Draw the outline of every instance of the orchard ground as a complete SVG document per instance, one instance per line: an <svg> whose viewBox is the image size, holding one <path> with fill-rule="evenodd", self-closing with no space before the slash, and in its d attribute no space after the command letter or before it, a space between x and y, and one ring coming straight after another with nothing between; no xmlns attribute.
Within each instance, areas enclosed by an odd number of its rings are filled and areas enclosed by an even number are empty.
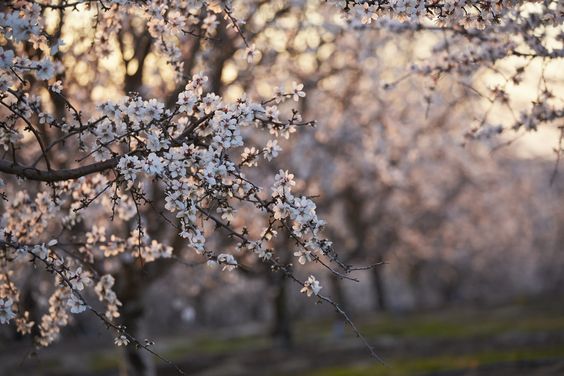
<svg viewBox="0 0 564 376"><path fill-rule="evenodd" d="M251 325L235 333L229 330L205 330L160 339L154 350L177 363L188 375L211 376L263 375L324 376L401 376L424 375L450 376L523 375L564 375L564 304L543 299L522 301L493 307L467 308L460 307L414 313L393 313L366 315L355 318L362 332L368 337L387 364L383 365L371 360L362 344L347 330L343 333L334 321L298 322L295 328L295 347L291 350L281 350L273 346L265 326ZM8 376L25 375L68 375L109 376L118 374L119 356L102 327L97 334L84 337L83 333L65 343L59 343L37 354L29 354L30 344L24 340L9 351L4 347L0 347L0 374ZM158 375L176 375L173 368L158 361Z"/></svg>

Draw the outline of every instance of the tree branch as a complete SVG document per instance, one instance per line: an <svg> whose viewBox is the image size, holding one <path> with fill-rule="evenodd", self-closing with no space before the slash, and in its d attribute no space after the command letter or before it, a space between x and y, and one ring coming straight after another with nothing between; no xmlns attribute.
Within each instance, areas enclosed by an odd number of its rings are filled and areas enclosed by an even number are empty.
<svg viewBox="0 0 564 376"><path fill-rule="evenodd" d="M19 165L19 164L5 160L0 160L0 172L18 176L30 180L48 182L54 182L77 179L90 174L115 168L117 165L121 156L117 156L104 161L94 163L84 166L71 169L52 170L48 171L40 170L36 168Z"/></svg>

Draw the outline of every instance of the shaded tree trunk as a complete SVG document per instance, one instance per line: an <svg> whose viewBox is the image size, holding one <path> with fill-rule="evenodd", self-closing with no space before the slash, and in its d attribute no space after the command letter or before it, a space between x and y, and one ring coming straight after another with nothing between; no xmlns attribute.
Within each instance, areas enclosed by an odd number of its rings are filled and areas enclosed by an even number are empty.
<svg viewBox="0 0 564 376"><path fill-rule="evenodd" d="M277 273L272 276L272 281L275 287L273 303L274 311L274 320L271 333L275 344L281 348L287 350L291 349L293 346L293 335L290 314L288 305L287 292L287 281L283 274Z"/></svg>
<svg viewBox="0 0 564 376"><path fill-rule="evenodd" d="M335 275L331 274L329 282L330 284L334 302L344 311L347 312L348 308L345 292L343 288L341 279ZM335 311L335 316L333 326L333 336L337 338L341 338L344 336L345 322L341 314Z"/></svg>
<svg viewBox="0 0 564 376"><path fill-rule="evenodd" d="M386 311L388 308L387 293L382 274L382 272L379 267L375 267L371 269L372 284L375 301L375 309L381 311Z"/></svg>
<svg viewBox="0 0 564 376"><path fill-rule="evenodd" d="M144 31L142 34L134 36L136 40L135 49L135 54L131 59L123 61L126 72L129 63L134 59L137 61L138 66L136 71L131 74L126 73L124 81L124 93L127 95L134 92L138 94L143 84L143 75L146 58L151 49L152 43L152 39L148 31ZM121 46L123 56L123 43L121 40L123 37L123 33L120 33L120 46Z"/></svg>
<svg viewBox="0 0 564 376"><path fill-rule="evenodd" d="M151 354L145 351L137 349L134 345L130 345L124 348L122 363L120 369L120 376L156 376L156 369L154 361ZM129 333L133 335L138 339L144 339L142 325L143 307L138 305L137 310L126 313L123 314L124 318L123 321L127 328ZM131 302L126 303L131 305Z"/></svg>
<svg viewBox="0 0 564 376"><path fill-rule="evenodd" d="M121 311L121 323L126 326L126 331L132 335L140 341L146 338L143 325L143 318L145 311L143 297L146 287L141 279L142 277L132 264L124 269L126 269L122 279L125 283L121 289L120 299L123 303L123 307ZM150 353L136 348L137 347L131 344L123 348L122 363L120 367L120 376L156 376L156 371L154 361Z"/></svg>
<svg viewBox="0 0 564 376"><path fill-rule="evenodd" d="M415 307L423 307L425 302L423 284L421 283L422 279L422 275L424 266L424 261L418 261L410 266L408 273L408 280L412 291L414 302Z"/></svg>
<svg viewBox="0 0 564 376"><path fill-rule="evenodd" d="M193 302L195 313L195 321L200 325L205 326L209 324L207 320L206 310L205 291L200 291L193 296Z"/></svg>

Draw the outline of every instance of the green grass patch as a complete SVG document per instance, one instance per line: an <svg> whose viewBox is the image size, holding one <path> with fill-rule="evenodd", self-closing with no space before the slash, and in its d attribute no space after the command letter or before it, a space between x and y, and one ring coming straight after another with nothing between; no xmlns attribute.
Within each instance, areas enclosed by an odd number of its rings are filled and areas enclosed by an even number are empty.
<svg viewBox="0 0 564 376"><path fill-rule="evenodd" d="M241 337L225 339L219 339L202 337L188 342L181 342L171 346L164 352L165 356L173 360L177 359L181 359L191 354L211 354L226 353L250 350L255 350L265 348L271 346L271 339L265 336L251 336L247 337Z"/></svg>
<svg viewBox="0 0 564 376"><path fill-rule="evenodd" d="M446 338L458 339L476 337L487 337L512 332L528 333L533 332L564 331L564 309L543 309L515 306L507 306L485 310L453 309L439 312L413 313L399 315L392 313L376 313L369 316L354 318L361 332L368 337L374 337L383 336L448 339ZM334 320L319 320L314 322L301 322L296 325L297 340L318 339L330 336L333 330Z"/></svg>
<svg viewBox="0 0 564 376"><path fill-rule="evenodd" d="M557 358L564 358L564 345L553 346L525 349L514 349L503 351L491 351L460 355L396 359L389 362L389 367L377 364L371 365L358 365L346 367L336 367L326 368L303 374L302 376L411 376L440 371L474 368L485 365L503 362L509 362L525 360L535 360Z"/></svg>
<svg viewBox="0 0 564 376"><path fill-rule="evenodd" d="M114 353L97 353L92 355L89 361L90 370L94 372L100 372L118 368L120 361L120 356L117 351Z"/></svg>
<svg viewBox="0 0 564 376"><path fill-rule="evenodd" d="M481 314L474 317L463 316L455 317L430 317L426 316L420 317L393 318L387 317L360 325L361 332L368 336L375 337L381 335L388 335L402 337L454 338L452 339L493 336L511 332L521 332L564 331L564 315L552 317L539 316L533 317L502 317L494 315L487 315Z"/></svg>

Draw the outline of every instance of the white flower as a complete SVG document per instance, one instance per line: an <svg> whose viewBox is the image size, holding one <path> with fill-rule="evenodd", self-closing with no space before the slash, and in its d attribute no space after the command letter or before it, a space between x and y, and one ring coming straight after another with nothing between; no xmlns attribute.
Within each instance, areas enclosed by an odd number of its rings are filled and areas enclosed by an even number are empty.
<svg viewBox="0 0 564 376"><path fill-rule="evenodd" d="M85 311L87 307L83 302L82 300L77 297L73 294L72 294L67 302L67 305L72 313L81 313Z"/></svg>
<svg viewBox="0 0 564 376"><path fill-rule="evenodd" d="M34 321L30 321L29 316L29 312L25 310L23 317L17 318L16 317L16 322L17 330L21 335L31 334L31 331L35 323Z"/></svg>
<svg viewBox="0 0 564 376"><path fill-rule="evenodd" d="M294 251L294 256L297 257L298 257L298 262L303 265L307 262L311 262L312 260L312 252L309 250L299 250L295 252Z"/></svg>
<svg viewBox="0 0 564 376"><path fill-rule="evenodd" d="M237 262L233 255L229 254L221 254L217 256L217 261L218 263L223 265L223 269L221 270L226 271L224 270L230 271L236 268L237 266Z"/></svg>
<svg viewBox="0 0 564 376"><path fill-rule="evenodd" d="M167 149L170 143L169 140L160 137L160 135L153 133L151 133L147 135L147 149L154 152L157 152L164 148L165 149Z"/></svg>
<svg viewBox="0 0 564 376"><path fill-rule="evenodd" d="M4 74L0 72L0 90L3 91L7 90L10 86L12 86L11 82L13 78L6 74Z"/></svg>
<svg viewBox="0 0 564 376"><path fill-rule="evenodd" d="M55 73L55 68L53 62L47 59L43 59L35 64L36 72L36 77L40 80L47 80L51 78Z"/></svg>
<svg viewBox="0 0 564 376"><path fill-rule="evenodd" d="M319 283L319 281L312 275L310 275L308 279L304 283L303 288L299 291L302 293L306 293L308 297L312 296L313 295L318 295L319 292L322 288Z"/></svg>
<svg viewBox="0 0 564 376"><path fill-rule="evenodd" d="M141 168L141 163L137 156L124 155L124 156L120 158L117 168L121 173L125 180L132 182L136 179L137 175Z"/></svg>
<svg viewBox="0 0 564 376"><path fill-rule="evenodd" d="M303 196L299 198L295 197L292 203L293 207L291 211L290 211L292 219L293 219L299 223L304 224L308 222L316 219L316 215L315 211L316 207L314 203L309 199Z"/></svg>
<svg viewBox="0 0 564 376"><path fill-rule="evenodd" d="M202 28L208 32L209 33L213 33L219 23L217 20L217 16L213 14L209 14L203 21L202 24Z"/></svg>
<svg viewBox="0 0 564 376"><path fill-rule="evenodd" d="M60 47L65 45L65 44L64 40L60 39L57 39L50 49L50 55L52 56L58 53L60 49Z"/></svg>
<svg viewBox="0 0 564 376"><path fill-rule="evenodd" d="M118 346L127 346L129 343L130 342L128 338L124 335L120 335L116 337L115 336L114 343Z"/></svg>
<svg viewBox="0 0 564 376"><path fill-rule="evenodd" d="M193 113L193 109L196 104L198 100L198 97L191 91L184 91L179 94L178 98L177 103L180 106L178 111L187 113L188 115L192 115Z"/></svg>
<svg viewBox="0 0 564 376"><path fill-rule="evenodd" d="M154 153L150 153L148 157L144 162L144 168L145 172L151 175L160 175L162 174L164 170L164 166L160 157Z"/></svg>
<svg viewBox="0 0 564 376"><path fill-rule="evenodd" d="M245 54L246 55L246 59L248 64L252 64L253 63L255 58L258 54L255 44L250 45L252 46L247 47Z"/></svg>
<svg viewBox="0 0 564 376"><path fill-rule="evenodd" d="M285 100L284 89L283 85L281 85L274 88L274 98L276 103L280 103L284 101Z"/></svg>
<svg viewBox="0 0 564 376"><path fill-rule="evenodd" d="M198 73L194 75L193 75L192 79L186 86L186 90L189 91L193 90L195 92L199 95L201 95L203 91L203 85L208 81L208 77L202 74L202 73Z"/></svg>
<svg viewBox="0 0 564 376"><path fill-rule="evenodd" d="M1 46L0 48L0 69L6 69L11 67L13 62L14 56L14 52L11 50L4 50Z"/></svg>
<svg viewBox="0 0 564 376"><path fill-rule="evenodd" d="M300 84L293 82L293 87L292 91L293 95L293 100L297 102L297 100L298 102L300 97L305 97L306 95L307 94L303 91L304 85L300 83Z"/></svg>
<svg viewBox="0 0 564 376"><path fill-rule="evenodd" d="M172 247L166 246L160 243L155 240L152 240L149 246L142 247L141 251L141 255L146 262L150 262L154 261L158 258L170 258L172 255Z"/></svg>
<svg viewBox="0 0 564 376"><path fill-rule="evenodd" d="M274 158L276 158L279 154L279 152L283 149L277 144L279 143L275 140L269 140L266 146L263 150L263 154L264 158L270 161Z"/></svg>
<svg viewBox="0 0 564 376"><path fill-rule="evenodd" d="M144 113L146 117L147 117L149 121L159 119L164 110L164 103L159 102L155 99L151 99L147 102L145 102L145 106Z"/></svg>
<svg viewBox="0 0 564 376"><path fill-rule="evenodd" d="M203 98L202 102L199 107L205 114L209 114L216 110L219 105L220 105L221 99L220 97L215 94L211 93L209 93Z"/></svg>
<svg viewBox="0 0 564 376"><path fill-rule="evenodd" d="M0 128L0 145L4 150L8 150L11 144L15 144L19 142L23 137L17 130Z"/></svg>
<svg viewBox="0 0 564 376"><path fill-rule="evenodd" d="M48 124L52 122L54 120L52 116L51 115L46 113L40 112L38 115L40 124Z"/></svg>
<svg viewBox="0 0 564 376"><path fill-rule="evenodd" d="M41 244L43 245L35 245L31 251L32 253L33 254L43 260L47 259L48 254L49 256L49 251L45 245Z"/></svg>
<svg viewBox="0 0 564 376"><path fill-rule="evenodd" d="M259 151L254 147L250 148L246 147L245 148L242 154L241 153L242 164L250 167L257 166L257 162L256 158L258 154L259 156Z"/></svg>
<svg viewBox="0 0 564 376"><path fill-rule="evenodd" d="M261 239L264 239L268 241L276 237L278 232L272 228L270 227L266 227L261 233Z"/></svg>
<svg viewBox="0 0 564 376"><path fill-rule="evenodd" d="M86 286L91 285L92 281L90 277L90 272L86 271L83 271L81 267L78 267L74 274L75 275L71 277L70 281L72 285L73 288L79 291L82 291L86 284Z"/></svg>
<svg viewBox="0 0 564 376"><path fill-rule="evenodd" d="M2 324L6 324L12 319L16 317L15 313L12 310L13 303L12 299L6 298L2 298L4 299L0 299L0 323Z"/></svg>
<svg viewBox="0 0 564 376"><path fill-rule="evenodd" d="M274 218L278 220L285 218L289 215L289 211L285 203L284 203L279 200L277 200L277 201L273 208L274 214Z"/></svg>
<svg viewBox="0 0 564 376"><path fill-rule="evenodd" d="M356 7L355 9L357 10L358 14L361 18L361 23L364 24L369 24L371 23L373 19L377 19L376 8L374 5L369 5L368 3L364 3L362 7Z"/></svg>
<svg viewBox="0 0 564 376"><path fill-rule="evenodd" d="M233 220L234 216L234 212L233 208L228 206L229 207L222 208L224 207L219 207L217 210L217 212L221 214L221 218L229 222Z"/></svg>
<svg viewBox="0 0 564 376"><path fill-rule="evenodd" d="M195 253L201 254L204 252L205 248L205 238L201 232L197 230L195 233L189 232L188 231L181 233L181 236L186 237L187 237L191 247L197 252Z"/></svg>
<svg viewBox="0 0 564 376"><path fill-rule="evenodd" d="M273 197L289 195L293 185L295 187L294 175L290 173L286 170L279 170L279 173L275 177L275 182L273 186Z"/></svg>
<svg viewBox="0 0 564 376"><path fill-rule="evenodd" d="M261 259L266 260L270 260L272 257L272 252L269 250L263 247L262 243L258 241L254 241L256 242L250 242L247 246L248 249L252 251Z"/></svg>
<svg viewBox="0 0 564 376"><path fill-rule="evenodd" d="M279 111L277 106L267 106L265 110L265 115L274 120L277 121L280 114L280 111Z"/></svg>

